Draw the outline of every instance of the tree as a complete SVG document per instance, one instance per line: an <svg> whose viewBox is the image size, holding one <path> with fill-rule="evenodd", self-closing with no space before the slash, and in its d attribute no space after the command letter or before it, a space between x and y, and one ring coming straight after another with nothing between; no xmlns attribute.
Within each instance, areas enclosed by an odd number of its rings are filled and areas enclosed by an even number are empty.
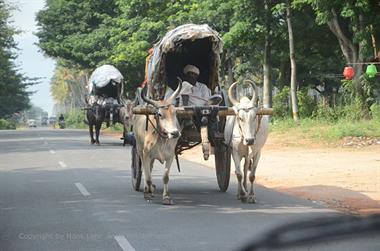
<svg viewBox="0 0 380 251"><path fill-rule="evenodd" d="M286 0L286 17L288 30L289 42L289 51L291 66L291 79L290 84L292 108L292 115L294 120L298 122L298 111L297 90L297 72L295 55L294 44L294 39L292 23L291 10L291 5L290 0Z"/></svg>
<svg viewBox="0 0 380 251"><path fill-rule="evenodd" d="M0 0L0 101L0 118L4 118L8 117L14 113L19 112L29 107L29 97L30 93L26 90L29 85L36 83L35 79L26 78L23 74L19 73L13 61L16 57L13 50L16 49L16 45L14 41L13 36L19 32L16 29L10 26L9 21L11 8L5 4L3 0Z"/></svg>
<svg viewBox="0 0 380 251"><path fill-rule="evenodd" d="M365 92L363 88L363 84L360 77L364 71L360 63L372 57L374 32L379 32L380 26L378 21L380 18L380 7L376 1L368 0L362 0L354 1L346 0L342 1L334 0L295 0L295 5L304 4L311 6L315 13L317 24L326 24L337 39L342 53L347 64L353 64L356 73L355 78L355 86L356 96L363 101L363 111L368 111L370 104L366 104Z"/></svg>
<svg viewBox="0 0 380 251"><path fill-rule="evenodd" d="M56 108L61 112L67 113L72 110L78 110L86 105L84 100L86 92L85 88L87 80L87 72L75 69L71 69L62 61L58 61L51 83L50 89L52 96L56 103L58 107Z"/></svg>

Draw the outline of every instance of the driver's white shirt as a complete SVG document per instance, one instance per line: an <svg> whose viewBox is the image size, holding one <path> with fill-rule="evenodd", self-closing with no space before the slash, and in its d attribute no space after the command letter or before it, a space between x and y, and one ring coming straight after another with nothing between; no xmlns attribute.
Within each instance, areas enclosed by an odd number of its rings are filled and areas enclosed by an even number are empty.
<svg viewBox="0 0 380 251"><path fill-rule="evenodd" d="M211 95L211 91L206 85L202 83L197 81L195 85L193 86L188 82L187 81L183 81L182 85L183 85L181 90L180 95L184 94L188 94L189 96L189 105L196 105L200 106L206 104ZM165 99L167 99L174 91L170 88L168 88L165 95ZM180 100L180 105L182 105L182 100Z"/></svg>

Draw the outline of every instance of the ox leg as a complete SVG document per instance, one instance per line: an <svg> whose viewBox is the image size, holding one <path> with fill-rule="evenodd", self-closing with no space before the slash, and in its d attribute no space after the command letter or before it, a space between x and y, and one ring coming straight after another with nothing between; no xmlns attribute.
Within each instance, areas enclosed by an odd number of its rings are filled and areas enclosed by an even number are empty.
<svg viewBox="0 0 380 251"><path fill-rule="evenodd" d="M169 175L172 162L174 158L174 157L169 158L171 159L166 160L165 164L165 168L163 178L164 189L163 190L163 204L166 205L172 205L174 204L169 192L168 184L169 180Z"/></svg>
<svg viewBox="0 0 380 251"><path fill-rule="evenodd" d="M235 172L238 182L238 189L237 198L242 201L246 201L248 196L248 195L245 189L242 184L243 175L241 170L240 167L240 163L242 158L240 156L237 152L238 151L233 151L232 155L235 166Z"/></svg>
<svg viewBox="0 0 380 251"><path fill-rule="evenodd" d="M95 142L94 136L93 133L94 135L93 131L94 127L93 129L94 125L91 123L89 124L89 128L90 138L91 144L94 144Z"/></svg>
<svg viewBox="0 0 380 251"><path fill-rule="evenodd" d="M250 172L249 176L250 184L250 189L248 198L248 202L251 203L256 203L256 199L254 187L255 175L258 163L260 158L261 152L259 151L254 156L251 161Z"/></svg>
<svg viewBox="0 0 380 251"><path fill-rule="evenodd" d="M95 142L98 146L100 144L99 140L99 136L102 122L101 124L101 122L97 122L95 125L95 129L96 137Z"/></svg>
<svg viewBox="0 0 380 251"><path fill-rule="evenodd" d="M145 156L145 157L142 158L142 162L144 177L144 198L148 201L152 200L154 189L152 182L151 172L151 168L150 166L152 162L149 158Z"/></svg>
<svg viewBox="0 0 380 251"><path fill-rule="evenodd" d="M247 183L248 175L247 177L249 166L250 168L250 160L247 156L245 159L244 166L244 171L243 169L244 174L243 181L243 186L246 192L247 191L248 191Z"/></svg>
<svg viewBox="0 0 380 251"><path fill-rule="evenodd" d="M154 163L154 159L153 158L150 162L150 173L152 173ZM152 197L154 197L154 194L153 194L156 189L156 185L152 182L151 186L152 186L153 191L152 192Z"/></svg>

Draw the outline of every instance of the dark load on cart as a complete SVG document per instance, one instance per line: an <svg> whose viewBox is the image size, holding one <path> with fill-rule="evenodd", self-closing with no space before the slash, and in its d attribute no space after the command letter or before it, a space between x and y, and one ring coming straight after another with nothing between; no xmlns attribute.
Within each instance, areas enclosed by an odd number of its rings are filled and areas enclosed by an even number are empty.
<svg viewBox="0 0 380 251"><path fill-rule="evenodd" d="M220 54L222 50L222 41L218 33L206 25L185 24L168 32L161 41L154 45L153 51L148 60L146 70L147 96L153 100L163 100L169 88L175 91L178 85L178 79L186 79L184 68L190 65L199 69L198 81L206 85L212 94L202 105L186 104L187 95L183 95L176 101L176 113L182 127L181 136L178 142L175 152L178 167L178 154L201 143L204 159L208 160L210 155L214 153L217 179L220 190L225 192L229 186L230 172L230 161L231 149L224 142L224 128L227 115L234 115L233 110L225 105L228 97L223 94L219 85ZM141 178L141 161L135 148L132 151L132 182L134 189L139 190ZM133 109L133 114L155 115L155 108L148 105L140 105ZM272 109L262 109L258 114L270 114Z"/></svg>

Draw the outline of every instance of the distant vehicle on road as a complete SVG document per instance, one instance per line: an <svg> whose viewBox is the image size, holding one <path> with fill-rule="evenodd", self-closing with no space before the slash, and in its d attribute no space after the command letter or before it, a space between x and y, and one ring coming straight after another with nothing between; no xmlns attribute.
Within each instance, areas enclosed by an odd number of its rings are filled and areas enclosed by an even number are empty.
<svg viewBox="0 0 380 251"><path fill-rule="evenodd" d="M49 116L48 123L49 125L54 126L55 126L56 121L56 117L54 116L50 117Z"/></svg>
<svg viewBox="0 0 380 251"><path fill-rule="evenodd" d="M48 117L43 117L41 120L41 126L47 126L48 124Z"/></svg>
<svg viewBox="0 0 380 251"><path fill-rule="evenodd" d="M37 127L37 124L35 119L28 119L27 123L28 127Z"/></svg>

